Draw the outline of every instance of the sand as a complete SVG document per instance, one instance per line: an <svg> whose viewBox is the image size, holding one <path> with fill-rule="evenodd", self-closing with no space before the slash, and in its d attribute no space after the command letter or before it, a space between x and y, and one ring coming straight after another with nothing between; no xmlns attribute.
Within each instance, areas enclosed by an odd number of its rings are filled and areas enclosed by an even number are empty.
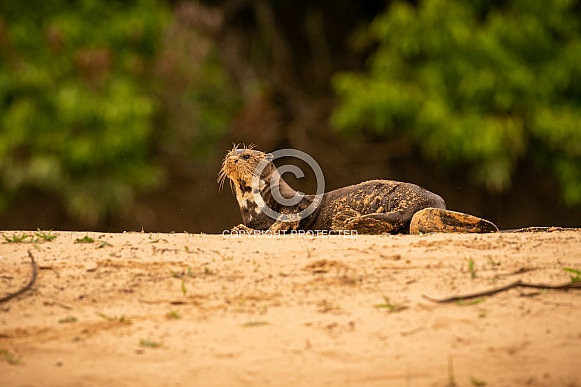
<svg viewBox="0 0 581 387"><path fill-rule="evenodd" d="M440 298L498 287L517 280L551 284L570 283L572 274L563 268L581 269L581 231L519 234L325 237L227 237L220 235L131 233L116 234L52 232L56 239L27 238L21 243L0 243L0 298L26 284L32 274L28 250L38 262L38 277L31 290L0 305L0 386L485 386L581 386L581 291L514 289L485 298L449 304L435 304L421 296ZM7 239L22 236L23 232L2 232Z"/></svg>

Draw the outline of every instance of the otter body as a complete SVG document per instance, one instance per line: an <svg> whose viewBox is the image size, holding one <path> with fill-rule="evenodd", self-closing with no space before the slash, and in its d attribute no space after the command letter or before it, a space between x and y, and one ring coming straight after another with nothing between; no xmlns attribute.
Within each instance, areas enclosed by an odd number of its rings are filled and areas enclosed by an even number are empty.
<svg viewBox="0 0 581 387"><path fill-rule="evenodd" d="M446 208L444 200L439 196L423 188L413 184L388 180L373 180L337 189L324 194L319 208L320 210L309 229L320 230L356 230L361 233L409 233L410 222L415 213L426 208Z"/></svg>
<svg viewBox="0 0 581 387"><path fill-rule="evenodd" d="M411 220L417 212L429 208L446 210L445 201L439 196L417 185L389 180L373 180L327 192L321 196L311 195L303 195L298 203L291 205L282 205L275 199L277 190L285 200L293 197L298 194L281 177L268 154L252 149L234 149L229 152L224 160L219 178L221 185L228 177L240 207L243 223L239 228L258 230L284 231L293 230L355 230L359 233L375 234L384 233L409 233ZM316 201L320 201L314 211L306 216L298 216ZM275 218L268 215L266 207L279 215ZM257 202L257 194L265 204L261 207ZM257 173L257 167L261 162L266 166Z"/></svg>

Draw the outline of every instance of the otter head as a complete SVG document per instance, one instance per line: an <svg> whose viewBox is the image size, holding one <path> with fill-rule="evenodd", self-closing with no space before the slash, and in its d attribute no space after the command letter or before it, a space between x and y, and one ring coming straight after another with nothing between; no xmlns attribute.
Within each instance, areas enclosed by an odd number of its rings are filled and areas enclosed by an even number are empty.
<svg viewBox="0 0 581 387"><path fill-rule="evenodd" d="M246 200L251 199L253 192L261 191L267 184L272 174L276 171L276 167L272 163L273 156L269 154L253 149L254 145L241 148L235 146L227 154L223 161L218 180L221 188L228 177L232 190L235 192L238 202L241 203ZM258 181L258 186L253 187L253 177L257 177L254 182Z"/></svg>
<svg viewBox="0 0 581 387"><path fill-rule="evenodd" d="M283 179L273 162L275 155L255 150L253 145L239 149L236 145L224 158L218 179L221 188L226 179L230 179L231 188L235 193L241 212L244 225L251 228L261 230L267 230L278 220L286 221L284 216L295 215L310 207L314 200L313 196L305 195L292 189ZM300 221L293 221L297 224L292 227L298 227ZM288 203L289 199L295 202ZM298 197L298 201L293 200Z"/></svg>

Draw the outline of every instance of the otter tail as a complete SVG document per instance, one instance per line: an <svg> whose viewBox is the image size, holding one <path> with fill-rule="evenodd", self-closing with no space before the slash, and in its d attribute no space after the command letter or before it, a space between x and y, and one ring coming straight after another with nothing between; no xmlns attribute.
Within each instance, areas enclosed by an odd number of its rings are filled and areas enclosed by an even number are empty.
<svg viewBox="0 0 581 387"><path fill-rule="evenodd" d="M497 226L490 221L470 215L454 211L437 208L424 208L413 215L410 225L410 234L441 233L486 233L499 232Z"/></svg>

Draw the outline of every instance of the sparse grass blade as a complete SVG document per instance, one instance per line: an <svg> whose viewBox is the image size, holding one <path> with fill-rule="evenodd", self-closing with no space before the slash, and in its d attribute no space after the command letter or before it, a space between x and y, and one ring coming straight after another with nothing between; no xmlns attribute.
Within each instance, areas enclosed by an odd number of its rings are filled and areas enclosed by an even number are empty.
<svg viewBox="0 0 581 387"><path fill-rule="evenodd" d="M485 301L485 298L474 298L476 299L466 300L460 299L456 301L456 304L462 306L466 306L475 305L481 303Z"/></svg>
<svg viewBox="0 0 581 387"><path fill-rule="evenodd" d="M15 355L10 352L6 350L0 349L0 361L4 361L11 365L17 365L22 364L21 360L16 357Z"/></svg>
<svg viewBox="0 0 581 387"><path fill-rule="evenodd" d="M178 311L172 310L167 313L166 314L166 318L171 320L172 319L181 319L182 317L179 313Z"/></svg>
<svg viewBox="0 0 581 387"><path fill-rule="evenodd" d="M114 316L109 316L103 313L99 312L96 315L110 322L114 322L125 325L130 325L132 324L132 320L122 315L120 317Z"/></svg>
<svg viewBox="0 0 581 387"><path fill-rule="evenodd" d="M259 320L255 320L257 321L250 321L242 325L245 327L256 327L270 325L268 322Z"/></svg>
<svg viewBox="0 0 581 387"><path fill-rule="evenodd" d="M75 239L74 243L93 243L94 241L94 239L93 238L88 236L89 235L85 235L83 238L79 238Z"/></svg>
<svg viewBox="0 0 581 387"><path fill-rule="evenodd" d="M568 272L573 274L570 275L570 277L572 283L581 282L581 270L579 270L571 268L570 268L567 267L562 269Z"/></svg>
<svg viewBox="0 0 581 387"><path fill-rule="evenodd" d="M181 290L183 295L185 296L187 293L187 291L185 283L185 279L183 278L182 277L181 284Z"/></svg>
<svg viewBox="0 0 581 387"><path fill-rule="evenodd" d="M473 386L480 387L486 386L486 382L482 380L478 379L474 377L472 377L471 376L470 381Z"/></svg>
<svg viewBox="0 0 581 387"><path fill-rule="evenodd" d="M157 348L161 347L162 343L160 342L156 342L151 340L145 339L141 339L139 344L143 347L153 348Z"/></svg>
<svg viewBox="0 0 581 387"><path fill-rule="evenodd" d="M41 240L48 241L52 241L58 237L52 233L52 230L48 231L42 231L39 229L38 228L36 233L35 231L35 236Z"/></svg>
<svg viewBox="0 0 581 387"><path fill-rule="evenodd" d="M74 323L78 321L78 319L77 318L73 316L68 316L70 317L63 318L58 320L58 322L62 324L69 323Z"/></svg>
<svg viewBox="0 0 581 387"><path fill-rule="evenodd" d="M450 354L448 357L448 387L457 387L458 385L455 378L454 371L453 358Z"/></svg>
<svg viewBox="0 0 581 387"><path fill-rule="evenodd" d="M468 271L473 279L477 277L477 275L475 265L475 261L471 258L467 258L468 270Z"/></svg>
<svg viewBox="0 0 581 387"><path fill-rule="evenodd" d="M31 238L31 235L23 233L19 235L15 234L11 236L13 237L9 237L4 234L2 234L2 236L5 242L8 243L20 243L25 241L26 239Z"/></svg>
<svg viewBox="0 0 581 387"><path fill-rule="evenodd" d="M384 303L374 305L375 308L388 310L388 312L394 312L404 310L408 308L407 306L400 305L392 302L387 296L383 296Z"/></svg>

